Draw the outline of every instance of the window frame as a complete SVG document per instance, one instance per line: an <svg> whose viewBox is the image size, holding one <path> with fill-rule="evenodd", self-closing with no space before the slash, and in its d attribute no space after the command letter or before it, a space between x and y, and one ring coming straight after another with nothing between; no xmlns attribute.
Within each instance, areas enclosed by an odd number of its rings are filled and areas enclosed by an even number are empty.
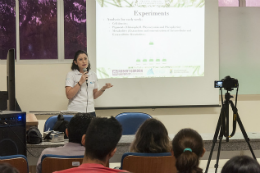
<svg viewBox="0 0 260 173"><path fill-rule="evenodd" d="M244 2L244 6L242 7L260 7L260 6L247 6L246 3L247 0L243 0L246 2Z"/></svg>
<svg viewBox="0 0 260 173"><path fill-rule="evenodd" d="M239 7L246 7L246 0L239 0Z"/></svg>
<svg viewBox="0 0 260 173"><path fill-rule="evenodd" d="M239 3L239 6L238 7L248 7L248 6L246 6L246 0L238 0ZM220 8L225 8L225 6L219 6ZM226 7L229 7L229 6L226 6ZM231 7L231 6L230 7Z"/></svg>
<svg viewBox="0 0 260 173"><path fill-rule="evenodd" d="M58 58L56 59L43 59L21 60L20 57L20 40L19 21L19 17L16 17L16 63L19 64L66 64L71 63L72 59L65 59L65 51L64 32L64 0L57 0L57 31L59 31L57 34L57 44L58 46L57 51ZM19 0L15 0L15 9L16 15L19 15ZM246 4L246 0L239 0L239 6L237 7L247 7ZM6 60L0 59L0 64L6 64ZM221 8L226 8L224 7L218 7ZM86 17L87 15L87 10L86 12ZM87 26L87 22L86 20L86 24ZM86 32L87 34L87 29Z"/></svg>
<svg viewBox="0 0 260 173"><path fill-rule="evenodd" d="M64 28L64 0L57 0L57 31L59 31L57 34L57 52L58 58L56 59L41 59L21 60L20 57L20 40L19 21L19 0L15 0L16 23L16 48L15 52L16 56L16 64L68 64L72 63L72 59L65 59L65 55ZM0 59L0 64L6 64L6 60ZM86 20L86 24L87 26L87 22Z"/></svg>

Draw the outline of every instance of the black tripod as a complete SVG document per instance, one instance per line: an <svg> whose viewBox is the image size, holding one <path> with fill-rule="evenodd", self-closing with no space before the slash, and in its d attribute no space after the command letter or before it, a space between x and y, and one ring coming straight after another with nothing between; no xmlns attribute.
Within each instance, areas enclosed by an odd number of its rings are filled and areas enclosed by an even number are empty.
<svg viewBox="0 0 260 173"><path fill-rule="evenodd" d="M219 159L221 147L221 141L222 143L223 134L226 138L226 142L229 142L229 138L233 136L235 134L236 126L236 121L237 121L241 130L245 140L247 143L252 154L254 158L255 159L256 159L255 155L253 151L249 142L250 141L244 128L240 118L238 112L237 108L235 107L231 99L229 98L233 98L228 91L227 92L225 95L225 99L224 104L222 99L222 106L216 129L213 139L213 142L211 150L209 156L205 173L207 173L210 163L212 156L213 151L215 144L217 141L218 133L219 135L219 144L218 148L217 157L216 163L214 167L215 167L215 173L217 173L217 171ZM233 122L233 131L231 135L229 137L229 104L230 104L234 115ZM221 91L221 97L222 95L222 89ZM220 130L220 135L219 133Z"/></svg>

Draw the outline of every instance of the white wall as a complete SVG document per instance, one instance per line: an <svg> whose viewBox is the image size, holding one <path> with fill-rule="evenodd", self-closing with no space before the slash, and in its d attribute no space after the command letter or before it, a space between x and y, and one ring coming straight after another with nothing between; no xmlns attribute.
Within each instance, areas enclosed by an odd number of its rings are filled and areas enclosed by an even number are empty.
<svg viewBox="0 0 260 173"><path fill-rule="evenodd" d="M166 127L169 133L169 134L173 134L177 132L182 128L191 128L195 129L200 133L214 133L217 123L219 116L220 111L221 107L198 107L196 108L170 108L164 109L144 109L130 110L132 109L124 110L120 109L116 110L97 110L96 112L98 116L106 117L107 116L114 116L122 112L131 112L129 111L143 112L147 113L160 120ZM241 119L245 129L248 132L260 132L259 122L260 122L259 114L260 110L260 95L242 95L238 97L238 102L237 106L239 113ZM42 132L45 121L49 116L49 115L38 115L37 117L39 121L39 128ZM232 117L232 112L230 112L230 123ZM232 122L230 124L230 131L232 127ZM237 128L237 132L240 132L240 128Z"/></svg>
<svg viewBox="0 0 260 173"><path fill-rule="evenodd" d="M28 65L18 64L15 69L16 77L16 97L19 104L22 110L27 112L32 111L55 111L66 110L68 101L65 95L65 83L66 75L70 70L70 64L32 64ZM6 83L6 65L2 64L0 67L0 91L6 91L7 84Z"/></svg>
<svg viewBox="0 0 260 173"><path fill-rule="evenodd" d="M260 51L259 47L260 43L260 24L259 20L260 12L260 7L246 7L240 8L224 7L219 9L219 15L220 49L220 77L221 79L227 75L238 79L240 83L240 94L260 94L260 80L258 80L260 72Z"/></svg>
<svg viewBox="0 0 260 173"><path fill-rule="evenodd" d="M70 71L70 64L62 63L64 64L16 64L16 97L23 111L29 112L30 111L58 111L67 109L67 101L65 94L65 78L68 71ZM180 129L186 127L190 127L195 129L201 133L214 133L220 111L220 107L200 107L195 108L175 108L159 109L151 110L153 109L129 110L97 110L97 116L108 116L112 115L114 116L122 112L135 111L145 112L162 121L165 125L170 133L175 133ZM260 95L240 95L238 98L238 108L241 119L247 132L260 132L259 126L260 118L259 114L260 110ZM0 62L0 91L6 91L6 65ZM38 115L39 125L40 130L43 130L43 125L48 116ZM228 56L223 57L222 50L220 48L220 59L229 58ZM220 14L220 25L225 18L226 17ZM221 36L225 30L220 30L220 38L223 38ZM240 88L243 88L243 83L240 83ZM232 30L235 32L241 32L237 27L238 31ZM249 74L246 78L252 78ZM207 97L207 95L201 95L201 97ZM212 79L212 88L213 86L213 81L216 79ZM228 71L232 71L231 67ZM186 100L190 98L182 98ZM258 80L256 77L254 80ZM102 99L102 95L101 97L98 99ZM192 91L192 86L190 88Z"/></svg>
<svg viewBox="0 0 260 173"><path fill-rule="evenodd" d="M143 109L135 110L134 111L138 111L147 113L158 119L163 122L170 134L176 133L182 128L191 128L195 129L200 133L214 133L216 127L220 112L221 107L199 107L195 108L178 108L156 109ZM260 103L260 95L244 95L238 97L238 101L237 106L239 113L240 117L245 128L247 132L259 132L260 130L259 124L260 118ZM116 115L122 112L133 111L134 110L127 110L97 110L97 115L101 116L105 116ZM230 122L233 116L230 111ZM240 131L238 127L237 129L238 133ZM201 97L206 97L205 95Z"/></svg>
<svg viewBox="0 0 260 173"><path fill-rule="evenodd" d="M53 64L31 65L23 65L21 64L16 66L16 93L17 99L23 111L29 112L30 111L55 111L66 110L68 101L65 95L65 90L64 83L66 74L70 69L70 64ZM96 112L98 116L114 116L122 112L136 111L145 112L162 121L165 125L170 133L176 133L180 128L189 127L196 129L201 133L214 133L220 111L220 107L198 107L196 108L178 108L150 109L124 110L120 109L116 110L97 110ZM260 118L259 111L260 113L260 95L240 95L238 98L238 103L237 107L239 111L240 116L247 132L259 132L260 130L259 126ZM6 65L0 65L0 91L6 91ZM37 117L39 121L39 129L42 130L44 123L48 116L38 115ZM205 94L200 97L207 97ZM182 98L186 100L190 98ZM229 117L232 117L231 112ZM98 99L102 99L102 95L101 97Z"/></svg>

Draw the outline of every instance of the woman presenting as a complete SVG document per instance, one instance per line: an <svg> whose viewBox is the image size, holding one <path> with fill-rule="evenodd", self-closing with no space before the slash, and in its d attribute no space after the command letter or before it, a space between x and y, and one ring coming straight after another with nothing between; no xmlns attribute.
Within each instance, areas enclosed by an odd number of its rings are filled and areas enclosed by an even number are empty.
<svg viewBox="0 0 260 173"><path fill-rule="evenodd" d="M71 70L67 75L66 82L66 95L69 100L68 109L68 111L85 112L92 114L94 116L96 116L94 106L94 99L98 98L101 94L102 95L105 90L112 87L111 83L106 83L99 91L98 88L98 82L96 74L92 71L90 69L90 65L87 53L84 51L80 50L75 53L71 68L72 72Z"/></svg>

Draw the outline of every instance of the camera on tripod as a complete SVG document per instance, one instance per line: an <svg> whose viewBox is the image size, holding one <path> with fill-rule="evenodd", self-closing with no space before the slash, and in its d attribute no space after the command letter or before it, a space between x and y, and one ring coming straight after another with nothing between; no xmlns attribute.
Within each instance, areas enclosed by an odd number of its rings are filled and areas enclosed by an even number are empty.
<svg viewBox="0 0 260 173"><path fill-rule="evenodd" d="M208 161L205 173L209 172L208 171L214 148L214 147L219 137L219 144L218 149L217 158L215 166L215 172L217 172L218 165L221 148L221 144L223 136L226 137L226 142L229 142L229 138L230 138L235 135L236 127L237 122L246 141L254 159L256 160L256 158L252 148L249 142L250 140L248 137L238 113L237 104L237 100L239 85L238 80L229 76L226 76L225 78L220 81L214 81L214 86L215 88L219 88L221 92L221 109L215 133L213 138L213 142ZM233 113L233 129L231 134L229 134L229 106L231 106ZM237 88L236 90L235 105L232 100L229 100L234 97L230 95L229 91L233 91L233 88ZM222 90L223 87L226 91L225 97L225 101L223 101Z"/></svg>
<svg viewBox="0 0 260 173"><path fill-rule="evenodd" d="M217 88L223 88L228 91L230 91L234 89L232 88L237 88L239 85L238 80L234 78L229 77L231 76L226 76L225 78L220 81L214 81L214 87Z"/></svg>

